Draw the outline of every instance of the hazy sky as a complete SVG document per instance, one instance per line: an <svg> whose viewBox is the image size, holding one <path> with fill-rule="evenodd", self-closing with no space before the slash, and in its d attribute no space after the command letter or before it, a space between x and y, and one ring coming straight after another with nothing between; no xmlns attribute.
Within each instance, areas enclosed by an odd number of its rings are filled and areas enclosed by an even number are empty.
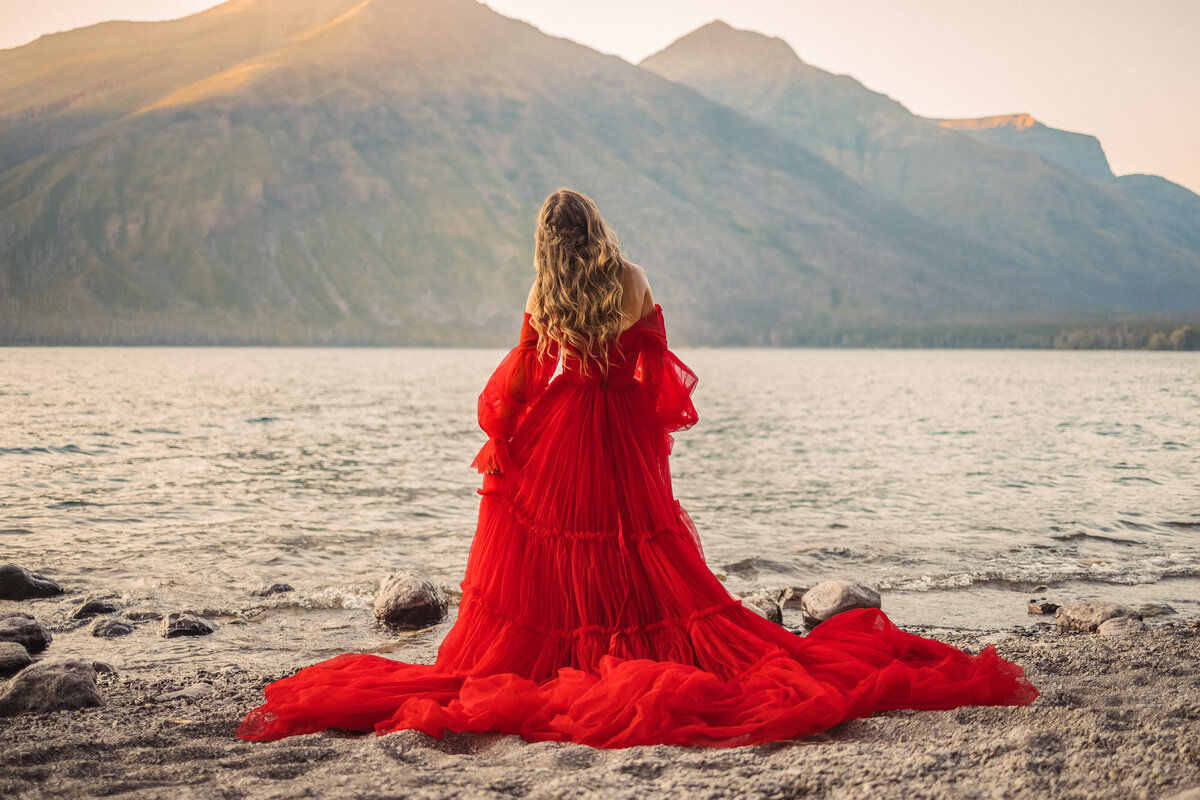
<svg viewBox="0 0 1200 800"><path fill-rule="evenodd" d="M1200 19L1200 0L493 0L487 4L502 13L530 21L548 33L565 36L636 62L713 18L785 39L805 61L830 71L852 75L871 89L887 93L920 115L950 117L1027 112L1049 125L1098 135L1116 173L1145 172L1163 175L1200 193ZM0 48L17 46L48 32L73 28L108 19L169 19L216 5L212 0L0 0Z"/></svg>

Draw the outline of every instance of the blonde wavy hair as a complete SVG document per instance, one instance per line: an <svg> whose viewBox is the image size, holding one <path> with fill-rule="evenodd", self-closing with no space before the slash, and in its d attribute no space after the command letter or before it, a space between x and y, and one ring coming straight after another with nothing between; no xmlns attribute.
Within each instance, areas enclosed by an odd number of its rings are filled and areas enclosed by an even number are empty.
<svg viewBox="0 0 1200 800"><path fill-rule="evenodd" d="M539 334L538 351L544 357L552 341L569 350L580 360L585 373L591 361L599 363L603 372L608 368L608 354L605 344L619 335L624 323L622 277L624 263L616 236L605 224L595 203L584 194L561 187L547 197L538 215L535 237L535 264L537 275L534 287L531 323Z"/></svg>

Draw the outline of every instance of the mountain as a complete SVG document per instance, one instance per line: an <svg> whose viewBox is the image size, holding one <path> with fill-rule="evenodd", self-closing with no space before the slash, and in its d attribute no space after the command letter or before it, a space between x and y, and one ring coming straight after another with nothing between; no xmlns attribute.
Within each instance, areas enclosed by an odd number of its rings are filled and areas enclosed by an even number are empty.
<svg viewBox="0 0 1200 800"><path fill-rule="evenodd" d="M981 142L1035 154L1046 161L1066 168L1079 175L1112 185L1136 202L1130 206L1130 212L1150 216L1150 226L1170 229L1175 240L1191 250L1200 250L1200 196L1181 186L1158 176L1140 174L1114 176L1099 140L1092 136L1049 127L1027 114L1012 114L970 119L948 119L936 120L941 127L959 131Z"/></svg>
<svg viewBox="0 0 1200 800"><path fill-rule="evenodd" d="M953 231L960 237L994 249L1031 270L1058 275L1075 287L1054 298L1061 308L1112 312L1189 311L1200 301L1200 250L1194 193L1158 178L1153 188L1112 178L1098 141L1045 127L1026 117L970 123L929 120L912 114L897 102L845 76L835 76L803 62L784 41L714 22L686 35L641 65L770 127L799 147L818 155L869 190L896 201L925 220Z"/></svg>
<svg viewBox="0 0 1200 800"><path fill-rule="evenodd" d="M772 89L751 109L665 73L661 57L648 70L539 31L470 0L234 0L202 14L162 23L108 23L52 36L0 53L0 342L498 344L512 340L531 278L533 218L545 194L565 184L595 197L632 259L646 267L677 341L695 344L813 342L841 331L1058 319L1064 315L1111 311L1156 312L1196 307L1196 252L1183 228L1162 230L1155 216L1184 202L1168 182L1101 185L1031 154L987 144L918 117L847 78L825 77L764 36L730 49L726 73L751 89L757 72L784 80L790 126L766 113ZM1017 165L1033 182L1007 181L1010 200L1033 205L1052 234L1014 236L1005 228L1037 213L1005 211L990 233L963 221L936 197L920 203L912 184L940 192L950 178L987 165L980 182ZM930 170L900 192L877 175L894 169L905 137L912 143L911 169ZM1092 249L1093 266L1052 256L1073 245ZM986 155L940 168L935 149ZM1111 221L1105 250L1094 233ZM990 189L980 206L997 207Z"/></svg>
<svg viewBox="0 0 1200 800"><path fill-rule="evenodd" d="M634 259L646 265L682 339L696 342L786 342L822 324L924 319L945 309L964 314L1020 309L1037 300L1034 287L1005 293L1014 266L874 196L822 161L757 123L650 72L538 31L468 0L305 0L299 3L237 2L173 23L105 25L50 37L3 54L0 70L10 78L0 94L0 160L9 167L0 177L3 334L10 341L229 341L447 343L500 342L511 338L532 273L532 226L541 198L563 183L596 196Z"/></svg>
<svg viewBox="0 0 1200 800"><path fill-rule="evenodd" d="M940 127L961 132L979 141L1033 153L1047 161L1067 168L1078 174L1099 181L1108 181L1115 178L1099 141L1095 136L1057 129L1045 125L1027 114L1011 114L968 119L937 119Z"/></svg>

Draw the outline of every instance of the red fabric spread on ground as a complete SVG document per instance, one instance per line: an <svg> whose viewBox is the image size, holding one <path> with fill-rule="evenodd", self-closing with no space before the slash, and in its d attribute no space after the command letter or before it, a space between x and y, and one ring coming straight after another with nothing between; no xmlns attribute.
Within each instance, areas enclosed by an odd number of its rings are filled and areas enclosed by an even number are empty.
<svg viewBox="0 0 1200 800"><path fill-rule="evenodd" d="M412 665L368 654L342 654L266 686L266 703L248 714L236 735L246 739L270 740L333 728L385 733L414 728L439 738L446 730L515 733L529 740L562 740L609 748L651 744L741 745L814 734L842 721L890 709L946 709L966 705L1025 705L1039 695L1020 667L1000 658L991 644L977 655L900 630L879 609L844 611L800 637L744 608L707 568L695 528L673 495L668 464L672 431L688 428L698 419L690 398L697 376L668 349L660 306L610 345L607 373L594 364L586 372L568 352L556 378L557 348L540 357L527 314L519 345L503 359L479 399L479 422L490 437L474 464L502 471L484 475L477 529L469 555L458 616L431 665Z"/></svg>

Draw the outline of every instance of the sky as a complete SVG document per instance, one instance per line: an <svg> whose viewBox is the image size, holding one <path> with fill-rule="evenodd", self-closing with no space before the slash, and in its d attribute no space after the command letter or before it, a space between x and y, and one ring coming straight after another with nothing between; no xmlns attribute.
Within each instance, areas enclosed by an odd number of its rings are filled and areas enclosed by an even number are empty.
<svg viewBox="0 0 1200 800"><path fill-rule="evenodd" d="M635 63L713 19L785 39L805 62L832 72L852 75L871 89L890 95L915 113L933 117L965 117L1027 112L1045 124L1098 136L1116 174L1144 172L1165 176L1200 193L1200 0L492 0L487 4L501 13L529 21L547 33L563 36ZM0 48L19 46L43 34L114 19L166 20L212 7L213 0L0 0Z"/></svg>

